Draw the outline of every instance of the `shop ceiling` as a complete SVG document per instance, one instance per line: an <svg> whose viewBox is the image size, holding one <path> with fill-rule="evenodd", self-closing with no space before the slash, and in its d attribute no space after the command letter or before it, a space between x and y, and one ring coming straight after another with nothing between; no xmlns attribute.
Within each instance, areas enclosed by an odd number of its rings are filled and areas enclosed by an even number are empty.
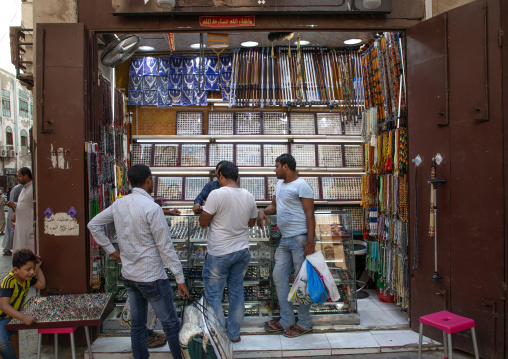
<svg viewBox="0 0 508 359"><path fill-rule="evenodd" d="M376 34L373 32L300 32L300 39L309 41L309 47L348 48L355 48L371 39ZM228 33L229 49L240 48L242 43L248 41L253 41L258 42L258 47L271 47L272 43L268 38L268 32L245 32ZM170 49L167 34L163 33L139 33L135 34L141 38L140 46L149 46L155 48L149 53L169 53ZM200 42L200 33L174 33L175 52L194 52L199 51L189 46ZM291 46L295 46L297 36L297 32L290 41L275 42L275 46L287 46L290 42ZM353 38L361 39L362 43L351 46L345 45L344 41ZM206 33L203 33L204 45L207 41ZM135 54L140 55L147 52L139 51ZM212 50L204 49L208 52Z"/></svg>

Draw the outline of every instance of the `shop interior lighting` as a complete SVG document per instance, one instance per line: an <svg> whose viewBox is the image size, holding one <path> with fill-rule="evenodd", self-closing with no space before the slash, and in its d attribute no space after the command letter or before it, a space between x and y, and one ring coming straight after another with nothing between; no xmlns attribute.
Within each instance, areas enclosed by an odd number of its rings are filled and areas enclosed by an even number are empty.
<svg viewBox="0 0 508 359"><path fill-rule="evenodd" d="M155 49L154 47L150 46L140 46L138 49L138 50L143 51L154 51Z"/></svg>
<svg viewBox="0 0 508 359"><path fill-rule="evenodd" d="M300 40L300 45L302 46L306 46L310 44L310 41L304 40ZM299 43L296 41L295 40L294 45L296 45Z"/></svg>
<svg viewBox="0 0 508 359"><path fill-rule="evenodd" d="M352 45L357 44L362 42L362 40L361 39L353 38L354 39L349 39L344 41L344 44L348 45Z"/></svg>
<svg viewBox="0 0 508 359"><path fill-rule="evenodd" d="M248 41L241 43L241 46L246 47L254 47L258 45L258 42L252 41Z"/></svg>
<svg viewBox="0 0 508 359"><path fill-rule="evenodd" d="M170 9L174 8L176 4L176 0L157 0L157 6L166 9Z"/></svg>
<svg viewBox="0 0 508 359"><path fill-rule="evenodd" d="M382 0L363 0L363 7L370 10L375 9L381 6Z"/></svg>
<svg viewBox="0 0 508 359"><path fill-rule="evenodd" d="M191 43L190 48L195 49L199 49L200 47L200 43L194 43L196 44L192 44ZM206 48L206 44L203 44L203 48Z"/></svg>

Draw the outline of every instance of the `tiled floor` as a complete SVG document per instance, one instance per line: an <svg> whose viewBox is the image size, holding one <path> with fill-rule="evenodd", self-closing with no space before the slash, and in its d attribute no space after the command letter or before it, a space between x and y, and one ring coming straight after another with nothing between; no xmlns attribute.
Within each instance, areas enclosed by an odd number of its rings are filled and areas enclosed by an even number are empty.
<svg viewBox="0 0 508 359"><path fill-rule="evenodd" d="M409 329L407 317L393 304L379 302L374 291L370 291L370 297L358 301L358 310L360 314L360 325L349 326L343 325L320 327L314 327L314 333L297 338L287 338L281 335L265 334L261 328L258 330L251 328L242 333L242 341L233 345L235 358L296 358L304 356L308 358L327 358L340 356L340 359L372 358L409 359L417 358L416 353L418 338L418 334ZM95 359L132 359L130 344L130 338L126 336L102 336L94 342L92 348ZM20 358L27 359L35 359L37 351L37 330L20 331ZM12 257L0 256L0 276L4 276L10 271ZM168 347L151 350L151 359L159 359L171 357ZM54 350L52 346L46 345L42 348L42 359L54 358ZM424 345L427 350L440 348L440 344L425 337ZM442 350L425 352L424 358L442 358ZM77 351L77 357L88 359L87 347L78 346ZM70 350L67 346L59 349L60 358L70 358ZM468 354L458 353L455 358L471 358Z"/></svg>

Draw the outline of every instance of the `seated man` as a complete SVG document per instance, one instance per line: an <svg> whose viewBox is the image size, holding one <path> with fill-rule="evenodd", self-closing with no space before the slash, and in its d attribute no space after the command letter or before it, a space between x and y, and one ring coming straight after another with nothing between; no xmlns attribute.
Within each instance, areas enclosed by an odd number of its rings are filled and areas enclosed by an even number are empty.
<svg viewBox="0 0 508 359"><path fill-rule="evenodd" d="M202 275L205 286L205 297L215 312L220 322L224 325L225 323L222 307L222 301L224 289L227 283L229 294L229 309L227 334L231 341L240 342L240 327L245 313L243 283L250 259L248 236L248 227L253 227L257 217L257 209L255 200L253 195L245 189L239 187L237 183L238 175L238 169L236 165L230 162L224 162L218 170L219 180L221 187L210 194L200 216L200 225L204 227L210 225L207 253L203 267Z"/></svg>
<svg viewBox="0 0 508 359"><path fill-rule="evenodd" d="M196 198L194 201L194 205L192 209L194 213L198 214L202 212L203 207L202 207L207 199L211 191L220 188L221 185L220 185L219 181L211 181L205 185L200 193ZM215 176L218 176L218 171L221 165L228 161L221 161L216 165Z"/></svg>

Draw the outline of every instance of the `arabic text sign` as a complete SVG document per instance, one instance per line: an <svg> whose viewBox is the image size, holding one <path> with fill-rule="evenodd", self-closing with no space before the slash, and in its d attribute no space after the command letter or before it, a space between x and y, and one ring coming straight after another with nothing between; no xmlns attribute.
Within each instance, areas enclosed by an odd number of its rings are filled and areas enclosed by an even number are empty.
<svg viewBox="0 0 508 359"><path fill-rule="evenodd" d="M200 26L205 27L244 27L255 26L255 16L200 16Z"/></svg>
<svg viewBox="0 0 508 359"><path fill-rule="evenodd" d="M45 217L44 220L44 233L57 236L75 236L79 235L79 225L76 219L71 217L68 213L62 212L64 213L56 213L52 214L49 218Z"/></svg>

